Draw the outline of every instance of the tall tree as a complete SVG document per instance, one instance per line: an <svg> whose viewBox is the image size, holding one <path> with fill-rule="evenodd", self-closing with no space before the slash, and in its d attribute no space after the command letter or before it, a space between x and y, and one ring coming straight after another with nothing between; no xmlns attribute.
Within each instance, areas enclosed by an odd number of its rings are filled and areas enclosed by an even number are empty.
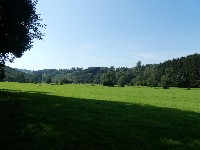
<svg viewBox="0 0 200 150"><path fill-rule="evenodd" d="M25 51L30 50L33 46L33 39L37 39L41 40L42 39L44 35L41 31L40 29L45 27L47 25L41 24L42 19L41 19L39 14L36 13L36 5L38 1L39 0L0 0L0 65L0 69L1 75L2 75L4 67L1 66L5 66L5 62L8 61L12 62L15 58L20 58L23 54Z"/></svg>

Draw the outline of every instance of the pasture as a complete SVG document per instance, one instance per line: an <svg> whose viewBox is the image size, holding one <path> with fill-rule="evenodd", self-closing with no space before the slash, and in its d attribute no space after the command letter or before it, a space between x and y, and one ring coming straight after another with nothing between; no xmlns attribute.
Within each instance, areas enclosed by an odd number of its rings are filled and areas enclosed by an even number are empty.
<svg viewBox="0 0 200 150"><path fill-rule="evenodd" d="M75 84L66 85L31 84L0 82L0 148L3 149L85 149L200 149L200 89L193 89L189 90L177 88L172 88L165 90L160 88L140 87L104 87L100 85L73 85Z"/></svg>

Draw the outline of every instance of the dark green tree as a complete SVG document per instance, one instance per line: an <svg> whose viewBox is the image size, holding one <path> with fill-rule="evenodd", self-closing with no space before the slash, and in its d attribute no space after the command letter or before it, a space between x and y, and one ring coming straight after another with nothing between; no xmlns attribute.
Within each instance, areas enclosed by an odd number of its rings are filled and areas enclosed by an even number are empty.
<svg viewBox="0 0 200 150"><path fill-rule="evenodd" d="M39 14L36 13L36 5L38 1L39 0L0 0L0 66L0 76L4 75L4 71L5 62L8 61L12 62L16 58L20 58L23 54L25 51L30 50L33 46L33 39L37 39L41 40L42 39L44 35L41 31L40 29L45 27L45 25L41 24L42 19L41 19Z"/></svg>
<svg viewBox="0 0 200 150"><path fill-rule="evenodd" d="M124 87L126 83L126 79L125 76L121 76L118 80L117 83L120 87Z"/></svg>
<svg viewBox="0 0 200 150"><path fill-rule="evenodd" d="M109 86L113 87L115 85L116 75L115 77L115 72L113 71L109 71L106 73L102 74L103 84L105 86Z"/></svg>

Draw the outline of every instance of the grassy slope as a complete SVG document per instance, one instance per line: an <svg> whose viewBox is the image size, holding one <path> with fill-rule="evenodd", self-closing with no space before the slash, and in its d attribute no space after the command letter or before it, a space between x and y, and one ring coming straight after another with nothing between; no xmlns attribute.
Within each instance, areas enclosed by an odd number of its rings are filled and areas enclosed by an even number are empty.
<svg viewBox="0 0 200 150"><path fill-rule="evenodd" d="M128 87L122 88L116 87L112 88L99 86L83 85L62 85L30 84L6 83L0 83L0 88L4 90L0 94L0 134L0 146L6 149L82 149L165 149L200 149L200 89L195 89L189 90L173 88L166 90L141 87Z"/></svg>

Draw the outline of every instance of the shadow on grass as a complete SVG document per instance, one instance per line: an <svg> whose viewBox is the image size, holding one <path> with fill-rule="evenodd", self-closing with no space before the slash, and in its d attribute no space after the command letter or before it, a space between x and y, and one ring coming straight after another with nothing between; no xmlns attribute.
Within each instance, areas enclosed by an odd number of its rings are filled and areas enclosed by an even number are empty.
<svg viewBox="0 0 200 150"><path fill-rule="evenodd" d="M200 114L192 112L181 111L176 109L162 108L145 105L139 105L130 103L114 102L95 100L82 99L67 97L52 96L37 92L17 92L5 90L0 92L0 149L38 149L91 149L200 149Z"/></svg>

